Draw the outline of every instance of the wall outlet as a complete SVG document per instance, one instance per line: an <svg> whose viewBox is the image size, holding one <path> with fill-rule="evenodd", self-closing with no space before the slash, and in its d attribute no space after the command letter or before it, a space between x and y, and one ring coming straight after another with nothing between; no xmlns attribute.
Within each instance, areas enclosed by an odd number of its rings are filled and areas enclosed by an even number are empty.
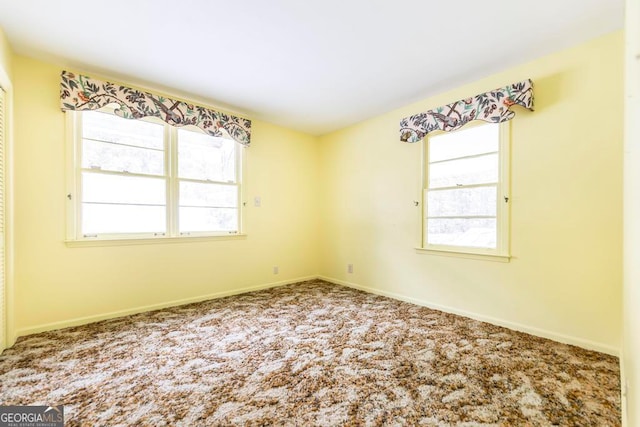
<svg viewBox="0 0 640 427"><path fill-rule="evenodd" d="M279 275L279 268L278 266L274 266L273 269L273 274L277 275L278 273Z"/></svg>
<svg viewBox="0 0 640 427"><path fill-rule="evenodd" d="M347 267L347 272L351 274L353 273L353 264L348 264Z"/></svg>

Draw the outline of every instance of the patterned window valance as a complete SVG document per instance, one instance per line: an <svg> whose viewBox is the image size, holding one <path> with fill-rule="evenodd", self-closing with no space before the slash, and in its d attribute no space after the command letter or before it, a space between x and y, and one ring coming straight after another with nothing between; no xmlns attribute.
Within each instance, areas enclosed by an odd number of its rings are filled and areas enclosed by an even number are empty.
<svg viewBox="0 0 640 427"><path fill-rule="evenodd" d="M531 80L526 80L465 99L402 119L400 123L400 140L406 142L417 142L423 139L428 133L436 130L447 131L453 131L474 120L482 120L488 122L497 123L510 120L515 116L515 112L509 109L514 105L519 105L533 111L533 84Z"/></svg>
<svg viewBox="0 0 640 427"><path fill-rule="evenodd" d="M201 129L211 136L224 137L222 129L237 142L247 146L250 145L251 121L213 110L120 85L87 77L69 72L63 71L61 75L61 110L95 110L115 102L121 106L114 113L122 118L138 119L151 116L156 117L171 125L179 127L189 125L193 125Z"/></svg>

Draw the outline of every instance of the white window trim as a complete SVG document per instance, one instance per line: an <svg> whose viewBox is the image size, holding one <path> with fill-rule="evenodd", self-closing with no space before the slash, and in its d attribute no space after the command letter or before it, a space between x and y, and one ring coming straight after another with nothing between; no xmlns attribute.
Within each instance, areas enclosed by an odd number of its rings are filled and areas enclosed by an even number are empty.
<svg viewBox="0 0 640 427"><path fill-rule="evenodd" d="M510 165L511 161L510 150L510 121L499 123L499 174L497 186L497 207L496 211L497 229L497 240L496 249L481 248L426 244L427 238L427 199L429 154L428 145L429 141L428 137L424 138L422 145L422 193L420 197L422 207L420 211L421 219L421 229L419 246L415 248L417 253L502 262L509 262L511 257L510 250L510 206L511 202L510 189ZM468 126L478 126L486 123L480 122L465 125Z"/></svg>
<svg viewBox="0 0 640 427"><path fill-rule="evenodd" d="M94 236L86 236L81 233L81 204L78 200L78 195L82 194L81 179L82 169L80 165L82 141L81 111L67 110L66 115L66 189L65 196L67 200L66 218L67 222L65 244L70 247L137 245L142 244L200 242L219 240L230 240L247 238L244 232L244 214L243 209L246 205L244 191L244 172L245 156L243 147L237 147L236 154L236 183L238 194L238 230L234 232L188 232L178 234L177 225L178 208L177 203L170 203L171 200L176 200L180 179L176 177L167 178L166 198L167 202L166 233L124 233L102 234ZM152 119L146 119L164 126L164 134L165 152L168 159L165 163L165 176L169 177L169 170L177 171L177 144L169 142L176 141L178 129Z"/></svg>

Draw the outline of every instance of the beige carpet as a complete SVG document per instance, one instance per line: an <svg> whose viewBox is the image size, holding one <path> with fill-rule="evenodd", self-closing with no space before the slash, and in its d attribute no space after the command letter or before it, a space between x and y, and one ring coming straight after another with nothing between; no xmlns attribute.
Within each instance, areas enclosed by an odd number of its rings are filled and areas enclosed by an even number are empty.
<svg viewBox="0 0 640 427"><path fill-rule="evenodd" d="M0 357L0 404L65 404L66 425L142 425L157 426L270 425L303 426L311 425L542 426L620 426L619 366L617 358L444 313L316 280L272 289L25 337Z"/></svg>

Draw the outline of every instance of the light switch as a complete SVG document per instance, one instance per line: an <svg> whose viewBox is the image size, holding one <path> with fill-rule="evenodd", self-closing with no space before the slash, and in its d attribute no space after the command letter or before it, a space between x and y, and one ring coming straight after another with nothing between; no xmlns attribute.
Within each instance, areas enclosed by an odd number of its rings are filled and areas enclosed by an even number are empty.
<svg viewBox="0 0 640 427"><path fill-rule="evenodd" d="M259 196L255 196L254 199L254 206L257 207L261 207L261 197Z"/></svg>

